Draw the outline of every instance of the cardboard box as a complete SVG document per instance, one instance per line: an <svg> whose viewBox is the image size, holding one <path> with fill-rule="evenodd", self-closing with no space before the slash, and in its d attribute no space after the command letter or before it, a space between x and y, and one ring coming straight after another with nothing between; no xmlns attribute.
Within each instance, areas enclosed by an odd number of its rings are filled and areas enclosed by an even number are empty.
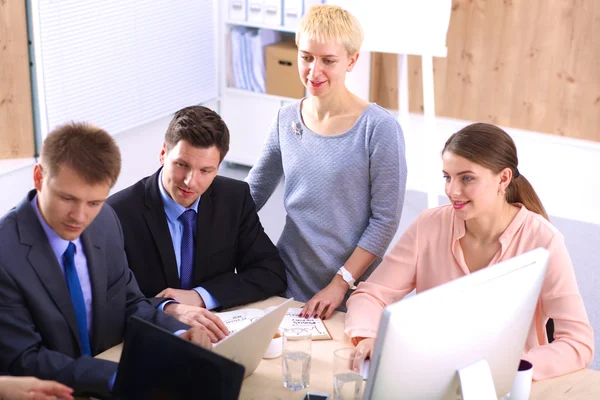
<svg viewBox="0 0 600 400"><path fill-rule="evenodd" d="M266 93L276 95L294 98L301 98L305 96L305 88L301 82L298 71L298 51L294 42L288 41L282 41L266 47L265 55Z"/></svg>

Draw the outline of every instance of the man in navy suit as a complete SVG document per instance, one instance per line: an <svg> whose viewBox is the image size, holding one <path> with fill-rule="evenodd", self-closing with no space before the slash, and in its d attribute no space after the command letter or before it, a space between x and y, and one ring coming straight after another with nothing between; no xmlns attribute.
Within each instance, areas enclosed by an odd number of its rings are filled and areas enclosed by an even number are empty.
<svg viewBox="0 0 600 400"><path fill-rule="evenodd" d="M154 174L111 196L108 201L118 215L123 228L127 258L143 293L150 298L153 304L183 322L191 325L202 324L209 328L211 337L222 339L228 332L224 325L207 310L232 307L264 299L285 292L287 285L285 270L277 248L265 233L260 221L247 183L217 175L218 169L229 148L229 131L221 117L211 109L201 106L190 106L176 112L168 127L159 156L161 166ZM165 298L173 298L175 302L165 303Z"/></svg>
<svg viewBox="0 0 600 400"><path fill-rule="evenodd" d="M127 319L135 315L180 335L186 339L206 347L211 347L207 329L202 326L192 328L156 310L140 291L135 278L128 266L124 248L124 237L116 214L105 201L120 172L121 160L119 150L111 136L101 129L82 123L72 123L60 127L49 134L43 144L40 163L35 165L33 175L35 188L19 204L0 220L0 373L35 376L42 379L52 379L70 386L77 392L108 396L110 392L110 382L116 373L117 363L91 358L122 341Z"/></svg>

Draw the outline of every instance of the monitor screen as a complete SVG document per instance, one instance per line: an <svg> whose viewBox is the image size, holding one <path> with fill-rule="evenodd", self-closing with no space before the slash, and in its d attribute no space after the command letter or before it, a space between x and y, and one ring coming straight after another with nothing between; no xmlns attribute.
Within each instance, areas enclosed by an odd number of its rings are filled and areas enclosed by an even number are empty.
<svg viewBox="0 0 600 400"><path fill-rule="evenodd" d="M365 399L456 399L461 390L458 371L483 360L489 365L496 394L502 396L510 391L530 328L541 288L547 270L548 252L544 249L537 249L444 284L388 306L383 313L371 362Z"/></svg>

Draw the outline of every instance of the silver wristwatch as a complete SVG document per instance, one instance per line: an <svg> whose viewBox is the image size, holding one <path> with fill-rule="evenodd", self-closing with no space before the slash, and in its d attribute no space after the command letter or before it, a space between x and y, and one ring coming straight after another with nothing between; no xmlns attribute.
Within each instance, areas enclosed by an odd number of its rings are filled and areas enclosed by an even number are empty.
<svg viewBox="0 0 600 400"><path fill-rule="evenodd" d="M354 286L355 280L352 275L348 270L347 271L343 265L335 274L340 275L349 286L350 289L356 289L356 288L355 284Z"/></svg>

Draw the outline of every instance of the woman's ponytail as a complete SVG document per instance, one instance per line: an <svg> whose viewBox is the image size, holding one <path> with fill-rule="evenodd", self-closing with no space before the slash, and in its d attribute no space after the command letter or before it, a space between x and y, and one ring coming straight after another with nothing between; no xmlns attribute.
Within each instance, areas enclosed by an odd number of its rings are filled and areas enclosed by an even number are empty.
<svg viewBox="0 0 600 400"><path fill-rule="evenodd" d="M529 210L538 214L542 215L545 219L549 220L548 216L542 203L529 181L524 176L519 174L516 178L514 176L506 191L506 198L508 203L521 203Z"/></svg>

